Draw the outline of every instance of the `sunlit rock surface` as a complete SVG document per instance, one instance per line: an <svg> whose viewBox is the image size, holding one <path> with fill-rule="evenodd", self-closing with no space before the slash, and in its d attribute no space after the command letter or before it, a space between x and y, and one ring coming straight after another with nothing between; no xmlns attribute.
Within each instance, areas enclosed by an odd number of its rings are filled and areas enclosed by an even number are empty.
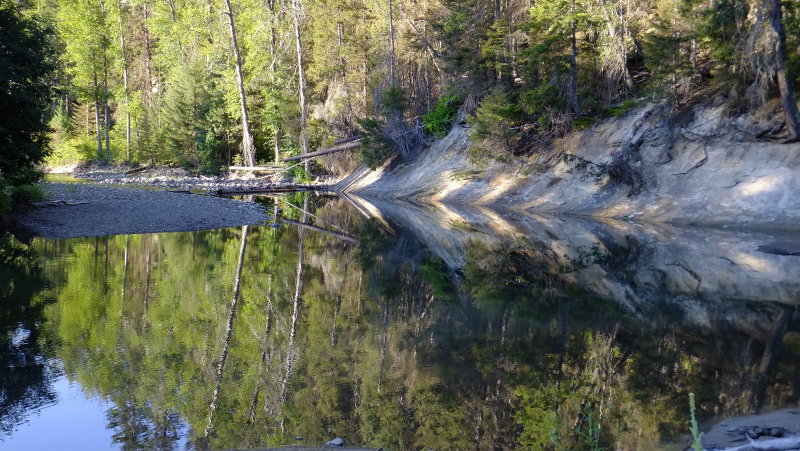
<svg viewBox="0 0 800 451"><path fill-rule="evenodd" d="M747 116L730 115L725 104L697 106L679 114L672 114L662 106L650 104L620 118L602 120L586 130L573 133L555 143L551 149L507 164L484 162L485 166L475 166L468 157L469 140L465 126L457 124L445 138L436 142L411 164L372 171L363 168L340 183L338 188L368 198L394 198L445 202L451 204L488 205L540 213L586 215L660 222L725 226L740 228L798 230L800 222L800 143L784 144L755 138L775 114L772 104ZM609 167L620 160L627 164L621 174L610 175Z"/></svg>

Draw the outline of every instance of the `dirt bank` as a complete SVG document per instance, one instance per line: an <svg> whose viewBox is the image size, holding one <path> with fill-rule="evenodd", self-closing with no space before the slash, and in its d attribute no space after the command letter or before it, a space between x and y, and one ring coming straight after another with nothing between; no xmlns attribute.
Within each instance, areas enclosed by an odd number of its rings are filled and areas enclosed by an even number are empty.
<svg viewBox="0 0 800 451"><path fill-rule="evenodd" d="M781 119L775 104L745 115L735 114L729 104L721 102L698 105L676 113L663 104L648 104L622 117L602 120L585 130L575 132L556 142L548 150L504 164L494 162L482 167L474 165L466 154L470 144L466 128L461 124L424 152L415 162L390 171L361 169L340 183L337 188L366 198L426 200L432 203L486 205L544 213L583 215L622 219L756 229L800 230L800 143L784 144L760 138Z"/></svg>
<svg viewBox="0 0 800 451"><path fill-rule="evenodd" d="M85 184L45 183L48 200L28 209L13 213L11 218L33 235L54 238L62 238L198 230L254 224L268 220L261 206L253 203L209 196L129 188L116 188Z"/></svg>

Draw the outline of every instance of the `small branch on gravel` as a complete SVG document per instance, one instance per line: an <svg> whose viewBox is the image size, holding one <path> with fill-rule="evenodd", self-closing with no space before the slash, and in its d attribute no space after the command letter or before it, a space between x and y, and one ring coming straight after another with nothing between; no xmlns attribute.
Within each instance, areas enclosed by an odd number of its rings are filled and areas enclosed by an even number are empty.
<svg viewBox="0 0 800 451"><path fill-rule="evenodd" d="M42 208L62 205L69 206L73 206L85 204L90 203L87 201L77 201L73 202L64 200L59 200L55 201L51 201L35 202L30 205L38 208Z"/></svg>
<svg viewBox="0 0 800 451"><path fill-rule="evenodd" d="M152 168L152 166L144 166L142 167L136 168L128 170L129 171L124 172L124 175L129 175L141 172L148 170Z"/></svg>

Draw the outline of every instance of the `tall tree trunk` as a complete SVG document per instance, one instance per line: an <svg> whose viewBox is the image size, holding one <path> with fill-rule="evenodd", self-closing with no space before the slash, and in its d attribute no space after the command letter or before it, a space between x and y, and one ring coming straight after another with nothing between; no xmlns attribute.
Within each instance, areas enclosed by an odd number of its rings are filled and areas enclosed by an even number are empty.
<svg viewBox="0 0 800 451"><path fill-rule="evenodd" d="M346 63L343 52L344 43L343 42L343 24L338 22L337 27L338 41L338 45L337 49L339 54L340 73L342 77L342 82L346 88L347 86L345 78L346 78Z"/></svg>
<svg viewBox="0 0 800 451"><path fill-rule="evenodd" d="M772 325L770 334L765 344L764 351L753 386L753 406L755 413L760 413L766 392L769 375L774 366L777 361L782 343L793 315L793 309L783 306L778 313L776 318Z"/></svg>
<svg viewBox="0 0 800 451"><path fill-rule="evenodd" d="M633 92L634 88L634 82L631 74L627 66L627 41L629 34L629 28L627 24L627 9L622 12L617 11L613 17L608 10L607 0L602 0L599 6L606 24L607 32L612 43L612 56L613 60L609 75L622 77L624 92L626 95ZM618 32L614 17L619 17L621 30ZM618 80L613 80L614 86L614 91L616 91ZM609 94L616 95L616 92Z"/></svg>
<svg viewBox="0 0 800 451"><path fill-rule="evenodd" d="M249 226L242 226L240 250L238 260L233 286L233 292L228 319L226 325L225 338L215 374L215 387L209 407L209 418L204 433L204 438L207 440L212 430L214 415L217 407L224 367L227 359L228 351L232 335L234 321L236 310L240 296L240 286L243 263L245 253L248 230Z"/></svg>
<svg viewBox="0 0 800 451"><path fill-rule="evenodd" d="M285 403L287 395L287 387L292 373L295 356L295 345L297 325L301 305L303 284L302 275L304 263L304 245L305 229L301 227L298 232L298 261L296 273L295 288L295 292L293 300L293 306L289 336L288 348L286 357L284 378L281 385L281 404ZM304 201L304 207L301 222L306 224L307 218L308 196Z"/></svg>
<svg viewBox="0 0 800 451"><path fill-rule="evenodd" d="M276 28L275 24L276 20L276 9L275 0L268 0L267 4L270 11L270 54L271 58L270 67L270 80L275 81L275 67L277 59Z"/></svg>
<svg viewBox="0 0 800 451"><path fill-rule="evenodd" d="M568 96L569 108L575 117L580 117L581 113L577 93L577 56L576 33L577 26L574 18L575 12L575 0L572 0L570 13L572 17L571 22L570 47L571 47L570 56L570 77L568 89Z"/></svg>
<svg viewBox="0 0 800 451"><path fill-rule="evenodd" d="M110 115L108 99L108 77L107 56L104 48L103 61L104 76L103 87L104 127L105 131L105 154L106 160L110 160Z"/></svg>
<svg viewBox="0 0 800 451"><path fill-rule="evenodd" d="M309 147L307 131L307 125L308 115L306 95L306 78L304 68L304 63L300 23L300 0L292 0L292 4L296 47L298 70L299 98L299 102L301 110L300 127L300 143L303 156L309 152ZM304 163L304 168L307 174L310 174L310 162L307 158Z"/></svg>
<svg viewBox="0 0 800 451"><path fill-rule="evenodd" d="M123 270L121 283L120 310L124 304L125 298L125 290L126 284L128 263L129 253L129 235L126 235L125 239L124 258Z"/></svg>
<svg viewBox="0 0 800 451"><path fill-rule="evenodd" d="M145 71L146 75L145 88L146 89L145 98L146 102L150 105L153 91L153 79L151 65L152 55L149 31L147 24L148 16L149 18L148 7L148 3L144 2L142 6L143 14L144 49L145 51Z"/></svg>
<svg viewBox="0 0 800 451"><path fill-rule="evenodd" d="M234 18L231 5L230 0L223 0L227 9L227 14L231 36L231 40L234 52L238 87L242 117L242 143L243 163L247 166L254 166L255 162L254 147L249 125L249 118L244 86L243 71L243 59L241 55L236 36Z"/></svg>
<svg viewBox="0 0 800 451"><path fill-rule="evenodd" d="M267 4L270 11L270 54L271 60L269 69L270 75L270 81L274 82L276 78L277 47L276 24L276 0L268 0ZM275 127L273 141L275 165L279 164L281 159L280 142L280 138L281 132L280 123L276 122Z"/></svg>
<svg viewBox="0 0 800 451"><path fill-rule="evenodd" d="M274 144L274 149L275 163L276 165L280 164L281 159L280 144L280 138L281 130L279 125L276 125L273 146Z"/></svg>
<svg viewBox="0 0 800 451"><path fill-rule="evenodd" d="M100 124L100 110L99 93L96 68L93 72L93 89L94 93L95 115L95 122L97 145L97 155L98 159L102 159L103 155L102 140Z"/></svg>
<svg viewBox="0 0 800 451"><path fill-rule="evenodd" d="M383 316L382 325L382 335L381 354L379 366L379 371L377 383L377 390L379 394L382 393L383 383L383 372L387 352L388 338L388 302L384 299L382 303Z"/></svg>
<svg viewBox="0 0 800 451"><path fill-rule="evenodd" d="M388 13L389 29L390 51L390 77L391 87L395 87L396 82L395 73L395 42L393 20L393 4L392 0L388 0Z"/></svg>
<svg viewBox="0 0 800 451"><path fill-rule="evenodd" d="M789 134L789 141L795 141L800 140L800 114L798 113L797 100L792 78L788 75L786 65L786 39L784 27L782 21L782 9L780 0L766 0L766 5L769 9L769 22L778 41L776 43L775 68L777 75L777 79L784 111L787 130Z"/></svg>
<svg viewBox="0 0 800 451"><path fill-rule="evenodd" d="M122 62L125 103L126 117L126 161L130 163L131 126L130 119L131 117L130 112L129 89L128 64L126 54L125 29L123 18L124 10L122 6L122 0L118 0L119 20L120 34L121 54Z"/></svg>

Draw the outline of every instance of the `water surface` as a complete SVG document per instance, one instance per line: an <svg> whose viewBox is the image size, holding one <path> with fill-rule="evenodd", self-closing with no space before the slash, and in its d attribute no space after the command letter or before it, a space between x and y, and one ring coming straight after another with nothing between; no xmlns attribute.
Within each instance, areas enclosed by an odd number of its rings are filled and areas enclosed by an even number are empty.
<svg viewBox="0 0 800 451"><path fill-rule="evenodd" d="M22 242L4 234L0 242L0 449L198 449L255 448L298 443L318 445L339 435L349 443L388 449L591 449L645 449L678 448L689 429L688 393L696 393L700 421L798 404L800 393L800 325L795 312L800 299L800 257L758 251L761 245L798 242L800 237L546 217L482 209L405 205L299 194L257 199L282 213L276 224L207 231Z"/></svg>

